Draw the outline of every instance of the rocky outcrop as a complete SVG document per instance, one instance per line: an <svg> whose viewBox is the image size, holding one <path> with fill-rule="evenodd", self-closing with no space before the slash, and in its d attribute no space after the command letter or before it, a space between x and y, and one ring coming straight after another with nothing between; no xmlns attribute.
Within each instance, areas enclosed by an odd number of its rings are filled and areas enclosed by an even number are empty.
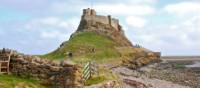
<svg viewBox="0 0 200 88"><path fill-rule="evenodd" d="M11 56L10 67L10 72L15 75L22 77L29 77L34 78L40 81L41 81L42 84L55 86L57 88L79 88L81 85L80 70L78 66L65 63L59 64L61 63L56 63L52 61L44 59L42 59L36 56L31 56L20 54L15 51L12 51L13 52ZM0 51L0 55L9 53L11 50L6 49L4 52ZM2 59L1 57L0 59Z"/></svg>
<svg viewBox="0 0 200 88"><path fill-rule="evenodd" d="M137 52L135 55L130 58L124 58L122 61L122 65L132 69L135 69L146 65L151 63L160 62L161 61L160 57L160 53L158 52L147 52L141 51L143 52Z"/></svg>
<svg viewBox="0 0 200 88"><path fill-rule="evenodd" d="M111 39L115 42L117 47L132 46L131 42L125 37L124 32L121 25L119 23L118 19L113 18L112 19L110 15L106 16L96 15L96 13L94 9L87 8L89 9L83 9L83 14L79 25L77 30L74 34L73 33L71 37L72 37L80 33L81 32L93 32L98 34L101 35L105 36Z"/></svg>
<svg viewBox="0 0 200 88"><path fill-rule="evenodd" d="M118 47L131 47L132 45L130 41L124 36L124 33L122 29L119 30L121 31L118 31L113 27L106 24L101 23L97 22L93 22L93 24L91 21L87 21L83 19L79 26L80 29L82 29L82 30L78 30L74 33L72 34L71 38L76 35L80 33L81 32L92 32L97 34L102 35L109 38L109 39L113 40L114 43L115 41L115 46Z"/></svg>

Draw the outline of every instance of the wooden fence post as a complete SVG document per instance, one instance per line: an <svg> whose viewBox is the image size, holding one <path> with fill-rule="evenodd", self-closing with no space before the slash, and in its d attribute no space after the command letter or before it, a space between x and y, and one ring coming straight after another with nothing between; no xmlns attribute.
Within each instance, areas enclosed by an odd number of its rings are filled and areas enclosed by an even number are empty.
<svg viewBox="0 0 200 88"><path fill-rule="evenodd" d="M84 82L90 78L91 77L93 76L91 75L95 75L95 74L99 76L98 65L94 62L89 61L87 64L86 62L86 64L83 68L82 73L82 77Z"/></svg>

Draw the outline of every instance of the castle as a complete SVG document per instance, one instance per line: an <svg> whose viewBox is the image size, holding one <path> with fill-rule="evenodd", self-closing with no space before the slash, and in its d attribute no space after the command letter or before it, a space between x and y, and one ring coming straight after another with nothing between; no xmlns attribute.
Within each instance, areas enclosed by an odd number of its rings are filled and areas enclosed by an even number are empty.
<svg viewBox="0 0 200 88"><path fill-rule="evenodd" d="M97 15L95 10L94 9L86 8L88 9L83 9L83 13L82 18L83 19L87 21L92 21L101 23L109 25L114 28L118 31L122 30L121 29L121 25L120 27L118 19L113 18L112 19L110 15L106 16Z"/></svg>
<svg viewBox="0 0 200 88"><path fill-rule="evenodd" d="M131 42L125 37L124 32L120 24L119 25L119 20L111 17L110 15L107 16L97 15L95 10L94 9L86 8L88 9L83 9L83 12L80 23L76 32L71 35L70 37L72 37L82 32L93 32L97 34L105 36L111 39L116 42L116 45L123 46L132 46Z"/></svg>

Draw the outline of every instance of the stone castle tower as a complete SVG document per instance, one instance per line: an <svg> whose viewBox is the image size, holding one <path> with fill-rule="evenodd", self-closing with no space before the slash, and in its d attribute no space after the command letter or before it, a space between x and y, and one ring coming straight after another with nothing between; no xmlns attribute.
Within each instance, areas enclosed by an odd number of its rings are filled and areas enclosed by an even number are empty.
<svg viewBox="0 0 200 88"><path fill-rule="evenodd" d="M87 21L92 21L93 23L96 22L104 24L109 25L114 28L118 31L122 30L121 29L121 25L120 27L119 22L117 19L113 18L111 18L111 15L105 16L97 15L95 10L94 9L86 8L88 9L83 9L83 11L82 18L80 19Z"/></svg>
<svg viewBox="0 0 200 88"><path fill-rule="evenodd" d="M122 29L122 28L119 23L118 19L113 18L109 15L107 16L97 15L96 11L94 9L86 8L88 9L83 9L83 13L82 14L80 23L77 30L71 37L72 37L80 32L94 32L101 35L105 36L111 39L116 42L117 42L116 45L123 46L132 46L131 42L125 37L124 32Z"/></svg>

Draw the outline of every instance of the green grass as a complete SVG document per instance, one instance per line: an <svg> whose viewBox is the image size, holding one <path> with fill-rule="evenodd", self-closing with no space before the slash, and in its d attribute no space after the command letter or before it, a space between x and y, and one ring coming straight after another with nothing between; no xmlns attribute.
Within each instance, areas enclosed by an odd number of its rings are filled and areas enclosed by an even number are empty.
<svg viewBox="0 0 200 88"><path fill-rule="evenodd" d="M85 82L85 86L90 86L91 85L100 83L106 80L106 77L104 76L101 76L97 77L93 77Z"/></svg>
<svg viewBox="0 0 200 88"><path fill-rule="evenodd" d="M22 78L12 75L0 75L0 88L16 88L14 87L18 86L18 88L47 88L45 87L42 85L40 85L38 81L31 79Z"/></svg>
<svg viewBox="0 0 200 88"><path fill-rule="evenodd" d="M91 32L83 32L77 35L76 35L68 41L66 41L63 45L63 46L52 52L48 54L41 56L41 57L50 59L57 60L65 58L67 58L66 52L72 52L74 54L74 58L86 58L90 59L101 60L111 58L116 58L120 56L119 52L114 48L115 44L112 40L104 36L99 35ZM93 49L95 50L94 52L92 51Z"/></svg>
<svg viewBox="0 0 200 88"><path fill-rule="evenodd" d="M105 66L100 66L98 72L99 70L99 75L94 75L89 79L85 82L85 86L88 86L93 85L107 81L116 80L114 81L119 81L119 79L118 75L114 73L109 69L104 67Z"/></svg>
<svg viewBox="0 0 200 88"><path fill-rule="evenodd" d="M185 65L183 64L176 64L175 63L174 68L179 69L185 68Z"/></svg>

